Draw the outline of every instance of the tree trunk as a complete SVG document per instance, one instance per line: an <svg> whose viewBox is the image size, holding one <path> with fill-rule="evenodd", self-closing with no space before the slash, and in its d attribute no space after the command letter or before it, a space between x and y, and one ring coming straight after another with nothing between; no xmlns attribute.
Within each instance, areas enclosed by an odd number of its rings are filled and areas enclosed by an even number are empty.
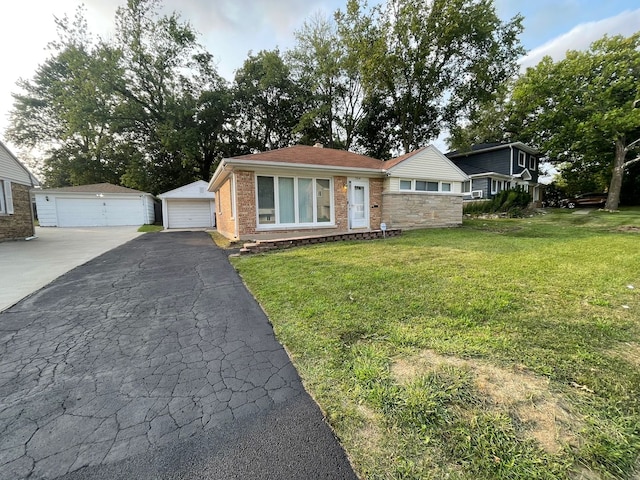
<svg viewBox="0 0 640 480"><path fill-rule="evenodd" d="M625 141L624 143L624 138L617 138L615 144L615 157L613 170L607 199L605 209L610 211L614 211L618 209L625 163L626 153Z"/></svg>

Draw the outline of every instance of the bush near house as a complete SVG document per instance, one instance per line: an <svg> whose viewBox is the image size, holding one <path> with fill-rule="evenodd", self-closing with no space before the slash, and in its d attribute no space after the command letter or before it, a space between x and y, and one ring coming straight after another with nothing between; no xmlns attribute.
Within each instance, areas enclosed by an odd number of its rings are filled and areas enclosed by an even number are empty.
<svg viewBox="0 0 640 480"><path fill-rule="evenodd" d="M636 478L640 445L640 292L640 209L616 213L596 212L577 216L565 210L525 219L468 220L458 229L412 231L384 241L329 244L234 259L234 264L268 314L277 335L288 350L307 387L320 404L362 479L434 478L479 479Z"/></svg>
<svg viewBox="0 0 640 480"><path fill-rule="evenodd" d="M497 213L504 213L510 217L522 217L524 212L532 201L531 195L520 188L514 189L504 190L500 192L491 200L477 201L466 202L463 206L463 214L468 215L475 215Z"/></svg>

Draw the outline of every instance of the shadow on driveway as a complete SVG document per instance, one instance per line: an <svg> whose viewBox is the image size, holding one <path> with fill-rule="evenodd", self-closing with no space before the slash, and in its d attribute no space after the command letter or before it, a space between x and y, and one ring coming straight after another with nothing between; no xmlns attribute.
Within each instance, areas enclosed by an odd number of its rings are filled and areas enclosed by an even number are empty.
<svg viewBox="0 0 640 480"><path fill-rule="evenodd" d="M147 234L109 252L68 273L0 315L0 478L56 478L64 475L74 479L117 478L265 478L356 478L344 453L318 409L304 389L284 349L275 338L267 318L227 260L225 252L214 246L206 232Z"/></svg>

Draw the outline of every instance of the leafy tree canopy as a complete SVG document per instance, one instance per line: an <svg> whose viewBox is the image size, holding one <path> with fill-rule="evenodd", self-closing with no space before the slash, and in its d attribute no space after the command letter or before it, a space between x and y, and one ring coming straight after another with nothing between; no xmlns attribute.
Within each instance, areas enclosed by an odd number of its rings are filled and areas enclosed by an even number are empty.
<svg viewBox="0 0 640 480"><path fill-rule="evenodd" d="M617 210L625 170L640 160L640 109L634 107L640 96L640 32L626 38L621 36L605 37L593 43L588 51L569 51L563 60L555 62L549 57L544 58L536 67L529 68L515 84L510 105L511 113L510 123L520 139L531 143L557 163L563 163L578 171L591 170L609 178L609 192L606 209Z"/></svg>

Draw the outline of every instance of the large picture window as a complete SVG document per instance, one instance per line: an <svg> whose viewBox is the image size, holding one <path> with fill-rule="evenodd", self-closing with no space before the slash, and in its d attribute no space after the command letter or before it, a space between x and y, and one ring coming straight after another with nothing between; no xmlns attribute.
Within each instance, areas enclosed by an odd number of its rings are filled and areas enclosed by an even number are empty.
<svg viewBox="0 0 640 480"><path fill-rule="evenodd" d="M333 223L332 212L332 197L331 180L323 178L307 178L276 176L262 176L258 175L257 180L258 226L283 225L318 225L329 224Z"/></svg>

